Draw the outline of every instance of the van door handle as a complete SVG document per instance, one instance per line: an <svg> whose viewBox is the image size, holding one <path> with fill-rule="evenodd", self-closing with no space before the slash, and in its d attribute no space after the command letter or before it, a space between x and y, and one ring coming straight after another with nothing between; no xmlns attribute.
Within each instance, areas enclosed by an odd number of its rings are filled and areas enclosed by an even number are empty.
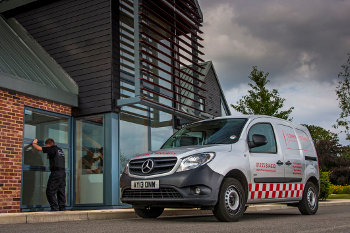
<svg viewBox="0 0 350 233"><path fill-rule="evenodd" d="M289 161L288 160L285 164L288 166L290 166L292 163Z"/></svg>
<svg viewBox="0 0 350 233"><path fill-rule="evenodd" d="M276 164L280 166L283 165L283 162L279 160L278 160Z"/></svg>

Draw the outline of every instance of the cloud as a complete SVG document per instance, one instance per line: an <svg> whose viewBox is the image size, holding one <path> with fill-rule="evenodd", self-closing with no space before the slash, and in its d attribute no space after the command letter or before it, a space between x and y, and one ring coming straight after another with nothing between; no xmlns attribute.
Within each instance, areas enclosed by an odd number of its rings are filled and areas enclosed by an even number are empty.
<svg viewBox="0 0 350 233"><path fill-rule="evenodd" d="M346 53L350 51L350 28L346 22L350 22L350 1L318 1L304 1L300 0L288 1L267 0L263 1L255 0L248 1L244 0L219 0L215 1L207 0L199 0L204 16L205 59L213 60L223 85L231 88L240 83L245 83L252 66L256 65L260 68L274 75L270 77L274 82L283 83L296 79L301 80L305 79L311 80L330 81L335 80L342 64L346 61Z"/></svg>
<svg viewBox="0 0 350 233"><path fill-rule="evenodd" d="M335 93L336 82L340 67L345 62L350 51L350 1L336 0L312 0L308 1L300 0L249 0L199 0L204 17L203 29L205 60L212 60L229 104L234 103L247 92L249 80L248 76L254 65L265 72L269 72L269 76L271 87L278 89L282 97L286 98L286 107L294 105L293 117L296 122L319 125L328 129L335 123L339 113L338 104Z"/></svg>

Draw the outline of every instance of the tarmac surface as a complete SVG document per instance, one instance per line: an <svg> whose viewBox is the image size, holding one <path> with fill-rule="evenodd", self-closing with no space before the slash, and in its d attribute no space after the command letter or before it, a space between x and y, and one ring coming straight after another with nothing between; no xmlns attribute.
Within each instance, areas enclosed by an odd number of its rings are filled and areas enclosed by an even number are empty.
<svg viewBox="0 0 350 233"><path fill-rule="evenodd" d="M43 223L62 222L86 220L99 220L122 219L138 218L137 217L132 209L110 209L106 210L95 210L73 211L44 212L34 212L12 213L0 213L0 224L13 224L36 223ZM212 215L212 212L208 210L188 209L166 209L162 215L162 217L171 216L195 216ZM260 211L275 210L292 209L298 211L298 209L294 207L289 207L282 204L263 204L261 205L250 205L247 210L247 213L259 212ZM326 201L320 201L319 205L320 207L333 206L346 206L350 211L350 199L330 199Z"/></svg>
<svg viewBox="0 0 350 233"><path fill-rule="evenodd" d="M202 233L213 232L248 232L252 233L263 232L289 232L311 233L334 232L340 233L345 232L350 232L350 205L343 205L327 206L321 205L316 215L301 215L297 208L290 208L266 210L248 210L242 217L239 222L218 222L212 214L162 217L155 219L148 219L134 218L120 219L100 220L65 222L2 225L0 229L1 233L16 233L21 232L32 233L51 232L49 233L67 232L82 233L105 232L138 232L165 233L198 232Z"/></svg>

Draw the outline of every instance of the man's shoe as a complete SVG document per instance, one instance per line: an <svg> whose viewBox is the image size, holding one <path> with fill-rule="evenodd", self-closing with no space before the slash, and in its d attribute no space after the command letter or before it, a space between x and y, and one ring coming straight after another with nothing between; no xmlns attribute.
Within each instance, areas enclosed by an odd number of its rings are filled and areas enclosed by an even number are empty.
<svg viewBox="0 0 350 233"><path fill-rule="evenodd" d="M67 209L65 208L60 208L59 211L65 211Z"/></svg>

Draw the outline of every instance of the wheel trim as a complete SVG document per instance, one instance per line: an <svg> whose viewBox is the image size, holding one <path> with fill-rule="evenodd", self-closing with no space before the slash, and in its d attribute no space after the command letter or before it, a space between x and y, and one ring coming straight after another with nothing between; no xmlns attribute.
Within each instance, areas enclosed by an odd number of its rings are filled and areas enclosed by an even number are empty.
<svg viewBox="0 0 350 233"><path fill-rule="evenodd" d="M233 214L238 211L240 204L240 197L238 192L234 186L230 186L226 189L225 194L225 207L230 214Z"/></svg>
<svg viewBox="0 0 350 233"><path fill-rule="evenodd" d="M314 210L316 206L316 202L317 202L316 200L317 198L315 193L313 189L311 188L309 188L307 192L307 202L309 206L312 210Z"/></svg>

